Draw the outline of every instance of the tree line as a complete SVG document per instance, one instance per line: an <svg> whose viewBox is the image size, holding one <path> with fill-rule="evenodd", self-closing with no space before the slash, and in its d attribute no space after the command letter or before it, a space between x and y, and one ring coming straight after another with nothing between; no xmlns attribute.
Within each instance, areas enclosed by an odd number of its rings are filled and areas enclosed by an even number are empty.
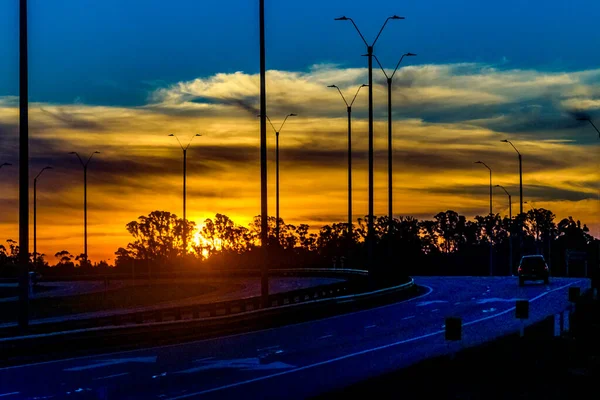
<svg viewBox="0 0 600 400"><path fill-rule="evenodd" d="M385 269L401 275L487 275L491 271L495 275L508 275L515 273L520 257L527 254L543 254L550 265L553 275L565 275L568 261L572 267L569 274L581 273L581 264L587 262L590 269L598 267L600 240L591 236L586 225L570 217L555 222L555 214L545 208L536 208L510 219L499 214L479 216L469 219L452 210L440 212L428 220L419 220L410 216L401 216L390 221L387 216L374 216L373 255L371 268ZM200 267L216 270L225 270L233 268L260 268L264 261L260 248L261 216L256 216L248 226L239 225L222 213L208 219L199 227L193 221L186 221L167 211L154 211L127 224L126 228L132 237L131 242L117 250L114 265L110 265L105 261L86 264L83 254L75 256L65 250L54 253L55 263L50 263L42 253L31 259L32 269L55 275L106 273L158 274ZM367 218L359 218L349 231L347 223L334 223L313 231L308 224L292 225L279 220L279 236L276 235L276 217L268 217L268 262L271 268L335 267L340 268L364 268L368 267ZM0 276L11 276L17 273L18 244L9 239L6 246L0 244ZM184 230L189 244L186 252L183 247Z"/></svg>

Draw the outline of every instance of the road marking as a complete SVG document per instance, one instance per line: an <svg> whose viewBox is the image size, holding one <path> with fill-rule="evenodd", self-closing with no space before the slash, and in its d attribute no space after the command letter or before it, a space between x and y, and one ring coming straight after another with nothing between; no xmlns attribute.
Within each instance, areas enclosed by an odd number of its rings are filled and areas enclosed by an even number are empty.
<svg viewBox="0 0 600 400"><path fill-rule="evenodd" d="M448 301L444 300L432 300L430 301L426 301L418 303L416 306L419 307L425 306L433 304L442 303L448 303Z"/></svg>
<svg viewBox="0 0 600 400"><path fill-rule="evenodd" d="M413 316L409 316L402 318L402 320L406 320L411 319L416 317L414 314Z"/></svg>
<svg viewBox="0 0 600 400"><path fill-rule="evenodd" d="M282 327L278 327L239 333L215 338L208 338L190 342L151 347L142 349L135 349L124 351L119 351L103 354L102 357L107 357L113 355L120 355L139 352L150 352L153 350L171 348L179 346L188 346L213 341L220 341L231 338L257 334L284 328L299 326L340 318L348 317L348 314L341 314L328 317L317 320L306 321L294 324L286 325ZM90 356L77 357L34 363L5 367L0 368L0 371L35 366L72 361L89 359L98 357L98 355L88 355ZM359 314L396 306L404 303L413 301L430 295L434 291L430 286L421 284L416 286L424 287L428 289L427 293L415 297L390 304L383 305L378 307L353 312L352 315L357 315Z"/></svg>
<svg viewBox="0 0 600 400"><path fill-rule="evenodd" d="M62 371L79 371L97 368L112 365L128 363L155 363L157 359L157 356L152 356L150 357L122 358L123 359L112 359L100 361L100 359L93 364L76 367L68 368Z"/></svg>
<svg viewBox="0 0 600 400"><path fill-rule="evenodd" d="M293 365L287 364L279 361L266 364L261 362L259 358L241 358L239 359L217 360L210 362L204 362L203 365L175 372L175 374L187 374L214 369L237 369L243 371L265 370L297 368Z"/></svg>
<svg viewBox="0 0 600 400"><path fill-rule="evenodd" d="M515 298L506 299L502 298L489 298L485 299L482 299L477 301L476 303L479 304L483 304L493 302L515 302L521 299Z"/></svg>
<svg viewBox="0 0 600 400"><path fill-rule="evenodd" d="M129 375L129 373L127 372L123 373L122 373L111 375L95 378L92 379L94 380L99 380L108 379L121 376Z"/></svg>
<svg viewBox="0 0 600 400"><path fill-rule="evenodd" d="M458 305L461 303L459 302L455 302L454 305Z"/></svg>
<svg viewBox="0 0 600 400"><path fill-rule="evenodd" d="M435 309L431 310L431 312L437 312L440 310L438 309Z"/></svg>
<svg viewBox="0 0 600 400"><path fill-rule="evenodd" d="M325 335L318 338L320 339L323 339L335 336L331 334L327 334L329 335Z"/></svg>
<svg viewBox="0 0 600 400"><path fill-rule="evenodd" d="M496 311L496 308L495 308L491 307L493 308L487 309L482 310L483 313L493 312Z"/></svg>
<svg viewBox="0 0 600 400"><path fill-rule="evenodd" d="M365 326L365 329L369 329L374 328L378 325L368 325L370 326Z"/></svg>
<svg viewBox="0 0 600 400"><path fill-rule="evenodd" d="M269 375L263 376L218 387L197 392L169 398L168 400L177 400L215 392L228 389L285 375L309 369L365 354L394 347L399 345L412 342L445 333L444 329L427 334L384 345L373 348L360 351L331 359L285 371ZM463 326L467 326L501 316L515 310L516 306L496 314L474 320L463 324ZM545 292L529 300L530 302L537 301L551 292ZM560 290L577 283L582 282L579 280L552 290L552 292Z"/></svg>
<svg viewBox="0 0 600 400"><path fill-rule="evenodd" d="M10 396L20 394L20 392L9 392L11 393L0 394L0 397Z"/></svg>

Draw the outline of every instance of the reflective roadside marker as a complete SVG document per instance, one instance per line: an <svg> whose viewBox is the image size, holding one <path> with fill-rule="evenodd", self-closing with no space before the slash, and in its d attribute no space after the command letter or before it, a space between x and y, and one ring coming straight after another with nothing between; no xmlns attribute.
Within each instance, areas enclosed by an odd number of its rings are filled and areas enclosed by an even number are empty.
<svg viewBox="0 0 600 400"><path fill-rule="evenodd" d="M516 305L516 318L519 319L528 319L529 315L529 300L517 300Z"/></svg>
<svg viewBox="0 0 600 400"><path fill-rule="evenodd" d="M580 288L578 287L570 287L569 290L568 299L569 297L569 302L576 302L580 295Z"/></svg>
<svg viewBox="0 0 600 400"><path fill-rule="evenodd" d="M455 317L448 317L445 321L445 339L449 341L457 341L461 340L462 330L462 322L461 318Z"/></svg>

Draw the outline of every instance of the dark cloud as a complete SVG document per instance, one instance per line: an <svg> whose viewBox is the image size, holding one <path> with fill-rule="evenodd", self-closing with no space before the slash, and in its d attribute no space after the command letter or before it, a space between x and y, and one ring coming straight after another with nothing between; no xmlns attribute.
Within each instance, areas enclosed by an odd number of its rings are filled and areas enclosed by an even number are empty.
<svg viewBox="0 0 600 400"><path fill-rule="evenodd" d="M597 195L586 192L545 186L533 185L525 184L524 191L524 197L533 201L558 201L562 200L571 201L578 201L597 198ZM480 185L459 185L452 187L444 187L438 188L432 187L425 189L407 189L414 191L421 191L425 193L430 193L446 195L483 196L489 195L489 186L484 183ZM513 203L518 203L519 199L519 185L503 185L511 195ZM504 199L507 195L499 188L493 187L493 197L500 196Z"/></svg>
<svg viewBox="0 0 600 400"><path fill-rule="evenodd" d="M103 131L106 127L102 124L87 117L80 115L80 113L68 111L63 108L57 108L51 111L40 107L41 111L50 116L55 120L67 127L71 129L91 131Z"/></svg>

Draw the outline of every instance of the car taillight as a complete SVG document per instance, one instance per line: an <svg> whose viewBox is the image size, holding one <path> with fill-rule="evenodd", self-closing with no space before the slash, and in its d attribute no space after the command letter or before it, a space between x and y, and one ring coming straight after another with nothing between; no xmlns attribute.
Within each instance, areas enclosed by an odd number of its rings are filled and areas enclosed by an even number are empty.
<svg viewBox="0 0 600 400"><path fill-rule="evenodd" d="M518 272L521 272L522 271L522 267L519 266L518 268Z"/></svg>

